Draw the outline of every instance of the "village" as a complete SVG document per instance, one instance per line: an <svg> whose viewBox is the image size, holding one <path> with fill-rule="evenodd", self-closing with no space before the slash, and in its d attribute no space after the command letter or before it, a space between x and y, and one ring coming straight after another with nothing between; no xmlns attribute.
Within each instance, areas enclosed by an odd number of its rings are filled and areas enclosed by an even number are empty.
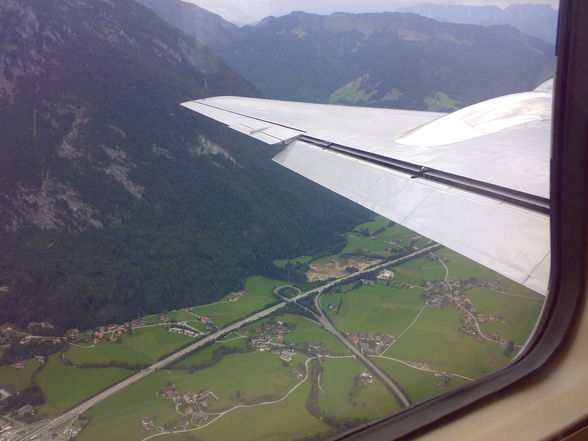
<svg viewBox="0 0 588 441"><path fill-rule="evenodd" d="M10 346L17 354L22 353L23 357L16 356L18 361L11 362L9 358L5 367L17 370L25 370L31 361L36 360L42 367L48 360L48 355L34 355L36 351L50 354L63 349L68 344L90 348L104 342L120 342L124 336L132 336L134 330L155 326L162 326L170 332L193 338L200 338L204 333L185 322L178 322L166 316L159 316L154 324L143 319L137 319L121 324L112 324L81 332L77 329L70 329L64 332L62 336L46 335L57 333L50 322L30 322L22 331L7 323L0 328L0 345ZM0 434L18 425L20 421L33 417L35 413L35 407L30 404L25 404L16 408L12 407L0 421ZM0 384L0 405L9 398L19 396L20 392L16 384ZM206 331L213 332L216 328L212 316L199 316L193 313L194 317L193 322L201 323ZM77 435L75 428L60 434L60 439L67 440ZM241 291L228 296L228 301L235 301L243 295ZM194 308L187 308L191 313Z"/></svg>
<svg viewBox="0 0 588 441"><path fill-rule="evenodd" d="M366 355L379 355L386 351L389 347L392 344L396 341L396 337L392 335L385 333L372 334L370 333L350 331L342 331L342 334L362 352Z"/></svg>
<svg viewBox="0 0 588 441"><path fill-rule="evenodd" d="M479 325L488 321L492 321L504 323L504 318L502 314L491 314L487 317L477 310L465 293L471 290L478 288L490 289L499 292L505 292L505 288L501 287L498 281L479 281L474 279L466 280L428 281L424 285L422 295L427 306L437 309L443 309L447 304L451 302L455 304L455 308L463 314L461 321L463 326L459 327L458 331L466 335L474 337L476 341L483 343L488 340L496 342L505 348L513 344L508 339L494 332L485 335L481 330Z"/></svg>

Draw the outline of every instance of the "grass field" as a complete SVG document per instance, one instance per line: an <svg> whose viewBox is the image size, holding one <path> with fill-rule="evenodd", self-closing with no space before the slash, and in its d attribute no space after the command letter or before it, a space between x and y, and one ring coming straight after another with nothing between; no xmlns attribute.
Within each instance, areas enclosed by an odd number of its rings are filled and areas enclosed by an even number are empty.
<svg viewBox="0 0 588 441"><path fill-rule="evenodd" d="M313 417L306 411L305 404L310 388L310 382L307 380L282 402L268 405L246 408L239 408L227 414L206 428L191 432L195 437L203 441L287 441L315 433L329 431L330 427ZM161 437L161 441L185 441L185 435L172 435Z"/></svg>
<svg viewBox="0 0 588 441"><path fill-rule="evenodd" d="M221 440L237 440L242 441L265 440L286 441L307 434L329 430L327 426L306 413L305 404L310 382L306 381L285 400L276 404L236 409L204 429L199 429L188 434L163 436L156 439L171 441L184 441L189 434L206 441ZM104 441L104 433L108 434L108 439L130 441L139 441L149 434L142 429L140 421L144 416L154 417L157 424L162 425L180 419L171 403L164 401L154 393L163 388L170 379L169 372L161 371L127 388L120 393L106 400L90 410L87 414L91 419L90 423L78 437L78 441ZM174 377L178 385L184 380Z"/></svg>
<svg viewBox="0 0 588 441"><path fill-rule="evenodd" d="M186 324L192 327L205 334L209 332L206 329L204 324L198 321L186 321Z"/></svg>
<svg viewBox="0 0 588 441"><path fill-rule="evenodd" d="M389 256L391 253L386 252L386 249L390 248L391 245L381 240L375 239L371 239L355 235L356 234L347 234L347 244L345 248L341 251L341 254L351 254L355 252L359 249L363 249L368 250L371 254L375 254L383 256Z"/></svg>
<svg viewBox="0 0 588 441"><path fill-rule="evenodd" d="M423 313L410 329L387 351L383 355L407 361L427 363L433 368L460 374L471 378L475 378L503 367L511 360L503 354L503 350L496 344L487 341L483 343L478 342L472 337L466 336L456 331L460 326L461 314L453 309L436 310L431 308L426 308Z"/></svg>
<svg viewBox="0 0 588 441"><path fill-rule="evenodd" d="M417 403L425 399L443 392L457 386L469 382L459 377L453 377L447 386L443 388L435 386L443 380L439 377L435 377L433 373L418 370L407 366L399 362L377 357L372 357L372 360L388 374L403 390L408 396L413 403Z"/></svg>
<svg viewBox="0 0 588 441"><path fill-rule="evenodd" d="M340 259L339 255L331 255L329 256L323 257L312 261L313 264L327 264L331 262L340 260Z"/></svg>
<svg viewBox="0 0 588 441"><path fill-rule="evenodd" d="M506 281L507 279L488 268L452 250L444 248L435 252L440 255L445 256L448 260L446 264L449 270L449 279L457 279L466 280L472 277L479 279L477 280L488 281L497 280Z"/></svg>
<svg viewBox="0 0 588 441"><path fill-rule="evenodd" d="M73 364L96 363L106 363L110 361L126 362L140 364L152 364L162 355L167 354L180 347L187 342L194 339L170 332L165 327L159 326L153 326L134 330L132 336L123 336L120 343L114 342L103 342L94 347L88 348L82 348L71 346L67 353L67 357Z"/></svg>
<svg viewBox="0 0 588 441"><path fill-rule="evenodd" d="M46 403L38 408L39 415L56 416L61 413L86 399L91 397L107 387L129 376L135 372L118 368L84 369L69 367L62 364L59 353L50 356L44 368L35 376L34 380L41 388L45 397Z"/></svg>
<svg viewBox="0 0 588 441"><path fill-rule="evenodd" d="M445 268L437 261L430 260L425 257L419 257L419 258L411 260L393 268L395 272L394 280L420 286L423 281L443 280L446 273ZM460 278L458 277L454 277L451 267L450 270L450 278Z"/></svg>
<svg viewBox="0 0 588 441"><path fill-rule="evenodd" d="M379 234L381 240L388 242L393 241L401 241L396 245L400 246L404 246L408 245L413 237L418 236L418 234L413 231L406 228L399 224L395 224Z"/></svg>
<svg viewBox="0 0 588 441"><path fill-rule="evenodd" d="M354 230L359 231L368 230L370 235L374 233L374 232L385 228L389 225L390 221L384 217L376 214L373 221L367 222L359 225L354 228Z"/></svg>
<svg viewBox="0 0 588 441"><path fill-rule="evenodd" d="M274 259L273 264L281 268L285 268L288 263L289 262L293 264L302 263L307 263L311 261L312 260L312 256L301 256L296 258L290 259L281 259L275 260Z"/></svg>
<svg viewBox="0 0 588 441"><path fill-rule="evenodd" d="M286 334L284 339L285 343L292 342L311 342L322 343L326 346L335 354L348 355L349 353L347 349L331 334L324 330L318 325L302 317L288 316L280 316L275 319L288 323L293 331L290 333Z"/></svg>
<svg viewBox="0 0 588 441"><path fill-rule="evenodd" d="M244 347L247 341L246 337L237 339L225 342L217 342L195 352L191 354L186 358L175 363L174 366L185 367L191 365L197 365L212 359L213 352L222 346L231 347Z"/></svg>
<svg viewBox="0 0 588 441"><path fill-rule="evenodd" d="M33 375L40 364L35 358L25 361L26 365L24 369L18 369L10 367L0 367L0 384L7 385L12 385L19 390L23 389L31 385Z"/></svg>
<svg viewBox="0 0 588 441"><path fill-rule="evenodd" d="M239 404L252 404L264 401L278 399L299 381L291 371L291 367L286 366L277 354L262 352L251 352L243 354L231 354L226 356L218 363L211 367L196 371L191 374L183 370L169 370L170 375L176 387L183 392L193 393L203 390L210 390L220 399L217 401L213 399L209 400L211 410L225 410ZM303 362L305 358L299 356L292 359L289 364L293 367Z"/></svg>
<svg viewBox="0 0 588 441"><path fill-rule="evenodd" d="M272 294L272 290L277 286L286 285L290 284L287 282L279 281L259 276L253 276L248 278L245 284L245 294L238 300L234 302L226 302L196 307L193 312L198 315L214 316L214 322L219 328L240 318L247 316L253 312L261 309L265 306L276 301Z"/></svg>
<svg viewBox="0 0 588 441"><path fill-rule="evenodd" d="M519 294L510 292L502 293L487 289L474 289L469 292L468 296L478 311L483 313L487 317L492 314L501 314L504 318L504 323L496 321L491 321L481 324L481 328L483 332L488 333L496 332L519 345L523 344L529 336L534 326L538 319L545 297L521 286L522 290L514 289L515 292L524 292Z"/></svg>
<svg viewBox="0 0 588 441"><path fill-rule="evenodd" d="M393 396L380 381L376 379L374 384L355 388L360 393L352 395L354 379L366 369L353 358L334 359L326 358L323 361L323 370L321 378L321 389L319 389L319 406L326 414L342 418L362 418L373 419L384 416L401 408Z"/></svg>
<svg viewBox="0 0 588 441"><path fill-rule="evenodd" d="M183 309L172 311L171 312L164 314L162 314L162 316L167 317L178 322L190 321L195 319L195 315Z"/></svg>
<svg viewBox="0 0 588 441"><path fill-rule="evenodd" d="M141 441L148 434L142 427L140 419L144 417L153 417L156 423L161 425L178 420L179 416L172 405L155 394L170 381L169 373L162 371L153 374L138 382L126 388L122 391L100 403L95 407L89 410L85 415L91 418L90 422L78 437L76 441L105 441L105 434L108 434L108 440Z"/></svg>
<svg viewBox="0 0 588 441"><path fill-rule="evenodd" d="M370 333L377 333L384 332L397 336L404 330L417 315L423 304L421 297L422 290L418 288L411 289L407 288L401 289L379 285L372 287L365 285L357 289L344 293L328 294L320 297L322 311L328 311L328 304L337 304L342 299L342 306L338 313L331 311L327 313L338 329L348 331L358 331Z"/></svg>

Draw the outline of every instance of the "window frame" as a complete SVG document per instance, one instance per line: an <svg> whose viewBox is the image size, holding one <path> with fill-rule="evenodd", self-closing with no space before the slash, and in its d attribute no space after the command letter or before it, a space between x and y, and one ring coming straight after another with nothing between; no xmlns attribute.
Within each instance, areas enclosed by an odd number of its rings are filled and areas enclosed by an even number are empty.
<svg viewBox="0 0 588 441"><path fill-rule="evenodd" d="M588 76L588 56L579 49L588 47L588 2L580 0L561 0L559 10L556 75L554 85L554 95L552 132L551 191L551 270L548 296L534 333L515 361L504 368L440 395L430 398L392 415L358 427L338 436L333 440L364 441L410 439L456 419L483 405L481 400L506 398L520 384L531 382L563 355L578 318L582 313L586 282L586 259L588 195L587 165L588 161L588 85L585 80Z"/></svg>

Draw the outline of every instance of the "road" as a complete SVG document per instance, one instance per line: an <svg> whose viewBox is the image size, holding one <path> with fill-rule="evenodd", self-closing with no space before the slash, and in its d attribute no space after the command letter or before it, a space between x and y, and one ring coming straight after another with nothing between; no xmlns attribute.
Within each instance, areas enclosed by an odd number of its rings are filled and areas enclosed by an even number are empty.
<svg viewBox="0 0 588 441"><path fill-rule="evenodd" d="M289 302L283 301L231 324L216 332L171 355L149 367L133 375L73 408L62 415L42 425L26 435L19 437L16 441L26 441L40 438L54 428L67 422L88 410L92 407L120 391L198 349L217 340L221 337L259 319L267 316L284 307ZM365 269L328 283L312 290L302 293L290 299L291 303L316 293L320 293L324 290L344 281L372 271L417 257L439 247L437 243L397 259L391 260ZM337 336L342 342L392 390L402 404L408 407L410 403L404 394L382 371L341 335L327 319L323 317L325 323L321 322L325 329Z"/></svg>
<svg viewBox="0 0 588 441"><path fill-rule="evenodd" d="M382 371L369 357L364 354L346 338L342 335L339 331L330 321L326 316L320 306L320 294L314 298L315 307L320 312L320 317L317 317L323 328L332 334L343 343L346 348L355 356L355 358L371 371L394 395L401 406L402 407L407 407L411 404L410 400L403 390ZM392 262L388 262L388 265L395 264Z"/></svg>

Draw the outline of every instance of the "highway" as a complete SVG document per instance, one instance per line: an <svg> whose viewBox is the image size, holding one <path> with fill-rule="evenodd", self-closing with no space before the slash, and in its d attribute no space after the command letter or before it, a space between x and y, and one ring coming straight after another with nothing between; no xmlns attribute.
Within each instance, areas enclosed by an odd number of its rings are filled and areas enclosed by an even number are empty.
<svg viewBox="0 0 588 441"><path fill-rule="evenodd" d="M320 295L317 295L314 300L317 309L320 313L320 317L318 318L323 328L332 334L346 346L347 348L356 358L360 362L372 372L393 394L401 406L402 408L407 407L412 403L403 390L382 371L369 357L364 354L346 338L342 335L339 331L330 321L325 315L320 306L319 301Z"/></svg>
<svg viewBox="0 0 588 441"><path fill-rule="evenodd" d="M437 243L397 259L391 260L365 269L328 283L312 290L302 293L290 299L276 304L233 323L184 348L147 368L131 376L71 409L60 416L34 429L29 434L19 436L16 441L27 441L41 438L53 429L75 418L109 397L183 357L200 348L217 340L221 337L261 318L265 317L282 308L290 302L294 302L316 293L322 293L322 291L348 279L417 257L439 247ZM324 328L335 335L354 355L386 384L402 404L407 407L411 403L400 388L393 382L368 358L339 333L333 325L323 316L318 318Z"/></svg>

